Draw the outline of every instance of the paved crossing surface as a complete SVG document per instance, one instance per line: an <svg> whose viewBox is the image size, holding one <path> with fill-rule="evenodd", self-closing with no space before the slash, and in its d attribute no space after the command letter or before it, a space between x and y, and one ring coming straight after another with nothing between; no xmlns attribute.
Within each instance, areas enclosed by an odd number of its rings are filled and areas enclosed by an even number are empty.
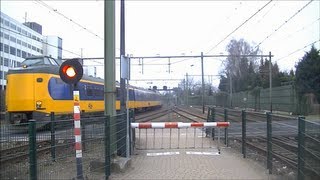
<svg viewBox="0 0 320 180"><path fill-rule="evenodd" d="M174 148L152 149L152 146L146 146L151 148L149 149L144 149L136 150L132 158L131 166L124 173L113 173L109 179L277 179L277 177L268 174L266 168L254 161L247 159L243 159L241 154L239 152L227 147L221 147L221 153L219 154L216 140L213 144L209 137L205 137L199 141L204 142L203 148L195 147L197 148ZM174 143L178 141L178 131L171 131L171 139L170 143ZM146 136L141 134L141 139L140 143L144 144L142 137ZM168 138L168 132L164 132L164 136ZM156 136L156 141L159 140L160 136ZM148 141L154 139L148 137ZM203 138L197 135L196 138ZM194 140L190 139L191 143ZM136 132L138 138L138 132Z"/></svg>

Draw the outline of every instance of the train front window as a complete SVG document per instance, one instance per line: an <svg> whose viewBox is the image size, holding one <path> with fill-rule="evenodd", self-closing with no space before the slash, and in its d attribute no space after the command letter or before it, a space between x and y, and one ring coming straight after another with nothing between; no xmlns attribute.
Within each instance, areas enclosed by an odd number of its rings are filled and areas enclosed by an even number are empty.
<svg viewBox="0 0 320 180"><path fill-rule="evenodd" d="M28 58L24 61L21 63L23 67L24 65L28 66L32 66L47 65L54 65L58 66L59 64L53 59L51 59L47 57L37 57L33 58Z"/></svg>

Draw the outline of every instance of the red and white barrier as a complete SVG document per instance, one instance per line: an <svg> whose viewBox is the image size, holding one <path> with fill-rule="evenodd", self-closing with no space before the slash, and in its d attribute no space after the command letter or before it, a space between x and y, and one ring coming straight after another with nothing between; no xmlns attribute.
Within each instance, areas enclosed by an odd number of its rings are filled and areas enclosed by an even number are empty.
<svg viewBox="0 0 320 180"><path fill-rule="evenodd" d="M227 127L231 124L228 122L194 122L190 123L176 122L146 122L142 123L131 123L131 128L148 129L153 129L172 128L193 128L210 127Z"/></svg>

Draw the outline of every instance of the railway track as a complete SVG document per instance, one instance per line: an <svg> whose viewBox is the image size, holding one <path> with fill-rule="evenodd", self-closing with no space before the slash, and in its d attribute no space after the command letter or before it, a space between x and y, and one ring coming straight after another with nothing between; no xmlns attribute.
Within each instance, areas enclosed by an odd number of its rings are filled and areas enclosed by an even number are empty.
<svg viewBox="0 0 320 180"><path fill-rule="evenodd" d="M138 122L142 122L153 121L151 120L156 119L166 115L171 112L173 112L169 109L160 109L155 112L145 113L137 115L136 114L135 121Z"/></svg>
<svg viewBox="0 0 320 180"><path fill-rule="evenodd" d="M14 161L28 158L29 154L29 144L24 144L26 145L21 145L5 149L1 149L0 154L1 154L0 158L0 162L2 165L8 162L10 162ZM51 147L50 146L50 142L49 140L45 140L43 141L38 141L37 144L37 152L40 153L47 151L49 151Z"/></svg>
<svg viewBox="0 0 320 180"><path fill-rule="evenodd" d="M180 108L176 107L177 108L173 109L173 113L174 112L178 114L183 117L195 122L202 122L207 121L207 117L204 115L199 115L199 113L190 112L190 111Z"/></svg>
<svg viewBox="0 0 320 180"><path fill-rule="evenodd" d="M297 141L293 138L289 137L285 137L279 136L281 137L273 137L272 140L272 157L277 159L278 160L294 169L296 169L298 165L297 163L298 157L298 148ZM246 143L247 146L251 149L261 153L265 155L266 158L267 154L267 140L264 136L259 138L247 138ZM315 166L307 166L305 167L308 172L308 173L312 174L316 177L320 177L320 168L319 164L317 167L316 162L320 162L319 157L320 159L319 153L317 149L306 149L305 152L305 156L311 157L314 161ZM237 140L238 142L242 142L242 138L231 138Z"/></svg>

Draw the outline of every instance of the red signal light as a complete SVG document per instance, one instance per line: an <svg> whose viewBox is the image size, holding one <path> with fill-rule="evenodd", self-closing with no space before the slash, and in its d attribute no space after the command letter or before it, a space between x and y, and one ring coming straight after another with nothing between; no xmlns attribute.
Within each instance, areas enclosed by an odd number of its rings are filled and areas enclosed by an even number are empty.
<svg viewBox="0 0 320 180"><path fill-rule="evenodd" d="M70 59L72 60L68 60L62 63L59 70L60 78L65 82L68 84L75 84L82 78L83 74L83 68L79 61L76 59Z"/></svg>
<svg viewBox="0 0 320 180"><path fill-rule="evenodd" d="M76 74L74 67L66 65L67 66L62 67L62 69L63 73L67 75L68 77L73 78Z"/></svg>

